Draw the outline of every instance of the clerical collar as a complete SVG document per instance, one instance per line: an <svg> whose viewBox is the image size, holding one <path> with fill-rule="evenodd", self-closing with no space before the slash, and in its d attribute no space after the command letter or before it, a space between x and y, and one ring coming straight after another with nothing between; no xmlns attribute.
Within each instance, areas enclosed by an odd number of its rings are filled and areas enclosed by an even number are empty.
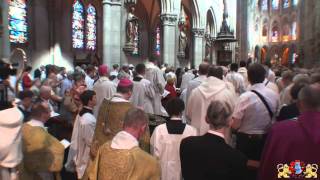
<svg viewBox="0 0 320 180"><path fill-rule="evenodd" d="M129 133L125 131L120 131L120 132L116 134L114 138L112 139L111 144L111 148L116 149L126 150L131 149L135 147L139 146L139 142L138 141L134 136Z"/></svg>
<svg viewBox="0 0 320 180"><path fill-rule="evenodd" d="M209 130L208 133L221 137L221 138L225 139L225 138L224 134L221 133L213 130Z"/></svg>
<svg viewBox="0 0 320 180"><path fill-rule="evenodd" d="M93 112L92 108L88 107L89 106L84 106L80 112L79 113L80 116L82 116L86 113L94 114L93 113Z"/></svg>
<svg viewBox="0 0 320 180"><path fill-rule="evenodd" d="M33 119L32 119L26 123L28 124L28 125L36 127L41 127L45 129L46 129L43 122L39 120Z"/></svg>
<svg viewBox="0 0 320 180"><path fill-rule="evenodd" d="M181 120L182 122L182 118L173 117L169 119L172 120L176 121Z"/></svg>
<svg viewBox="0 0 320 180"><path fill-rule="evenodd" d="M143 79L145 78L141 75L139 74L135 76L133 80L134 81L139 82Z"/></svg>
<svg viewBox="0 0 320 180"><path fill-rule="evenodd" d="M184 130L185 130L186 124L183 123L181 119L175 118L171 118L170 120L166 122L166 124L167 130L169 134L183 134Z"/></svg>
<svg viewBox="0 0 320 180"><path fill-rule="evenodd" d="M130 102L124 98L123 95L122 95L118 93L116 93L111 99L112 102Z"/></svg>

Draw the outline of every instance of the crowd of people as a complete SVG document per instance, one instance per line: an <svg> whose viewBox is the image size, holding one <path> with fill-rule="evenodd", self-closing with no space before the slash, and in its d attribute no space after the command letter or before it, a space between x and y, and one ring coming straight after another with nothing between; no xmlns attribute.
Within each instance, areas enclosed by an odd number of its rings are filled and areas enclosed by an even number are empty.
<svg viewBox="0 0 320 180"><path fill-rule="evenodd" d="M190 180L219 179L242 180L269 180L284 177L302 178L316 174L320 159L320 82L320 68L315 67L311 69L279 67L274 67L269 63L263 64L242 62L230 64L228 67L213 65L204 60L197 68L175 68L165 65L159 66L155 60L151 59L144 64L113 66L101 65L97 67L90 65L77 66L73 71L68 71L64 68L51 65L42 66L34 71L28 66L19 78L12 73L1 75L0 99L2 111L0 111L0 179L40 179L44 180L63 179L94 179L167 180ZM151 117L163 120L151 125ZM10 67L9 62L2 62L2 67ZM298 160L301 164L287 165ZM312 170L307 173L306 168L309 164Z"/></svg>

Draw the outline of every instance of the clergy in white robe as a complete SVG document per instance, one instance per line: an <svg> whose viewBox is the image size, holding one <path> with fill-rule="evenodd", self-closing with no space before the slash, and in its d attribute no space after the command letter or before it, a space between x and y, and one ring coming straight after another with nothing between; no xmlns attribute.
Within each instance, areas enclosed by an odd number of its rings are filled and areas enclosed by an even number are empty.
<svg viewBox="0 0 320 180"><path fill-rule="evenodd" d="M146 64L146 73L145 78L150 81L155 93L153 100L153 104L154 114L157 115L166 115L166 113L161 103L162 95L164 92L165 87L166 83L163 72L152 62L151 61Z"/></svg>
<svg viewBox="0 0 320 180"><path fill-rule="evenodd" d="M226 80L231 83L232 83L235 89L236 93L238 96L245 92L246 91L245 86L245 82L243 77L240 73L236 72L238 71L238 64L234 63L233 62L230 66L230 70L231 70L226 76Z"/></svg>
<svg viewBox="0 0 320 180"><path fill-rule="evenodd" d="M208 70L209 66L209 64L205 63L203 63L199 65L199 69L198 73L199 75L198 77L191 80L189 82L187 86L186 96L186 100L185 104L187 105L187 103L193 89L197 88L199 85L207 79Z"/></svg>
<svg viewBox="0 0 320 180"><path fill-rule="evenodd" d="M206 111L210 103L215 100L218 100L229 103L231 107L234 107L236 98L235 91L233 85L229 83L215 77L216 76L222 79L222 71L216 70L220 68L209 67L208 77L200 86L193 90L189 99L186 111L186 115L189 120L191 120L191 125L197 129L200 135L204 134L209 130L209 126L205 120ZM220 73L218 75L217 71Z"/></svg>
<svg viewBox="0 0 320 180"><path fill-rule="evenodd" d="M168 102L167 107L167 111L171 119L164 124L163 124L156 127L153 133L150 141L152 154L158 158L160 162L161 168L161 180L181 180L182 178L181 172L180 155L179 156L180 148L180 142L185 138L191 136L197 136L197 130L193 127L189 125L183 123L181 116L184 109L184 102L178 98L174 98Z"/></svg>
<svg viewBox="0 0 320 180"><path fill-rule="evenodd" d="M110 81L108 77L107 78L108 72L108 67L105 65L101 65L98 70L100 77L96 82L93 87L94 92L95 91L97 98L97 104L94 109L94 114L97 119L97 117L99 112L98 112L103 101L106 97L106 99L110 99L116 92L116 85L114 82Z"/></svg>
<svg viewBox="0 0 320 180"><path fill-rule="evenodd" d="M90 158L90 150L95 129L96 125L96 119L93 114L93 108L96 103L96 96L94 91L87 90L82 95L81 93L80 98L84 106L78 115L75 122L74 129L72 134L71 145L68 156L68 159L66 165L67 170L72 171L76 171L78 179L82 178L89 162Z"/></svg>
<svg viewBox="0 0 320 180"><path fill-rule="evenodd" d="M187 88L188 83L193 79L195 78L195 76L192 71L193 70L190 70L186 72L182 75L181 87L180 85L181 92L182 91Z"/></svg>
<svg viewBox="0 0 320 180"><path fill-rule="evenodd" d="M248 84L249 85L247 72L246 63L245 61L240 61L240 65L239 63L240 68L238 69L238 73L239 73L243 76L245 84L245 88L247 88Z"/></svg>
<svg viewBox="0 0 320 180"><path fill-rule="evenodd" d="M155 95L155 93L150 81L144 78L145 70L146 68L144 64L138 64L136 67L135 72L137 73L136 77L133 78L133 90L132 95L130 99L130 102L135 106L143 109L146 113L153 114L154 114L153 106L152 101Z"/></svg>
<svg viewBox="0 0 320 180"><path fill-rule="evenodd" d="M23 115L18 108L11 108L4 110L0 111L0 117L6 117L4 118L0 118L0 130L1 134L0 143L0 179L6 179L10 180L16 178L18 174L16 173L18 172L16 168L20 163L23 157L22 152L22 143L21 138L22 136L21 131L23 120Z"/></svg>

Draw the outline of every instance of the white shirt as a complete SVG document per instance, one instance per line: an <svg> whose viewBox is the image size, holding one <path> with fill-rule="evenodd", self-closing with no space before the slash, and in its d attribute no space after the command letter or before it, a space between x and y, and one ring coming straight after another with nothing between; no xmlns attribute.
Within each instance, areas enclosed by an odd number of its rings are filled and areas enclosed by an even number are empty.
<svg viewBox="0 0 320 180"><path fill-rule="evenodd" d="M135 147L139 146L139 143L137 139L133 136L132 135L125 131L120 131L120 132L116 134L116 135L112 140L111 144L111 148L115 149L126 150L131 149Z"/></svg>
<svg viewBox="0 0 320 180"><path fill-rule="evenodd" d="M85 82L88 90L92 90L93 89L94 81L92 78L87 75L85 77Z"/></svg>
<svg viewBox="0 0 320 180"><path fill-rule="evenodd" d="M250 134L265 134L272 124L272 120L270 116L266 107L258 96L254 93L250 91L247 91L240 96L235 108L233 115L234 119L240 120L239 132ZM266 87L263 83L258 83L251 86L250 90L255 90L261 94L265 99L270 107L274 115L279 105L279 95L274 92L270 89Z"/></svg>
<svg viewBox="0 0 320 180"><path fill-rule="evenodd" d="M221 138L225 139L225 138L224 134L221 133L213 130L209 130L208 133L221 137Z"/></svg>

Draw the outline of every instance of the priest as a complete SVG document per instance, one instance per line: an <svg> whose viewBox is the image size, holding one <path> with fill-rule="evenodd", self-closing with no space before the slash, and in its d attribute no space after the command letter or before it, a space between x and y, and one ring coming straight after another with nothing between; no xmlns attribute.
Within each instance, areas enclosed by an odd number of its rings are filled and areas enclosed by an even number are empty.
<svg viewBox="0 0 320 180"><path fill-rule="evenodd" d="M126 78L124 78L119 81L117 88L117 93L110 99L104 99L102 103L100 108L99 113L97 120L95 132L93 138L91 149L92 156L95 157L98 150L101 145L110 140L119 132L122 130L123 126L124 115L129 109L133 107L129 100L132 94L133 85L132 81ZM148 148L147 144L149 144L150 134L149 136L149 131L146 131L145 136L143 136L141 145L147 150Z"/></svg>
<svg viewBox="0 0 320 180"><path fill-rule="evenodd" d="M39 101L34 104L32 108L31 115L31 120L24 124L22 128L22 140L23 144L22 148L23 154L23 161L21 173L21 179L25 180L44 179L48 180L59 179L59 173L62 168L62 165L64 157L64 146L54 137L47 132L45 126L44 128L44 123L49 119L51 111L47 103L43 101Z"/></svg>
<svg viewBox="0 0 320 180"><path fill-rule="evenodd" d="M98 152L92 167L89 171L89 179L92 180L102 179L105 180L112 179L123 180L131 179L129 180L160 180L160 168L155 158L154 158L139 148L139 143L138 141L143 135L148 126L148 118L145 113L141 110L136 108L131 108L125 115L123 125L123 130L119 132L109 141L102 145Z"/></svg>
<svg viewBox="0 0 320 180"><path fill-rule="evenodd" d="M259 173L259 180L269 180L278 179L278 173L283 171L275 168L281 168L281 165L287 164L289 167L291 162L296 161L304 162L306 166L308 165L319 164L320 160L319 151L320 153L320 131L319 133L320 125L320 89L312 85L303 88L299 93L298 98L298 106L301 114L296 122L293 120L280 122L274 125L270 131L265 145L261 161L261 165ZM308 175L308 171L304 173L296 172L294 167L292 174L287 174L291 176L289 177L302 179Z"/></svg>
<svg viewBox="0 0 320 180"><path fill-rule="evenodd" d="M151 59L150 59L148 63L146 65L146 71L145 78L151 82L152 87L154 90L155 94L152 100L153 107L154 113L155 115L159 115L166 116L167 114L164 109L161 103L162 95L164 92L166 82L164 78L164 74L163 73L155 63L155 60Z"/></svg>

